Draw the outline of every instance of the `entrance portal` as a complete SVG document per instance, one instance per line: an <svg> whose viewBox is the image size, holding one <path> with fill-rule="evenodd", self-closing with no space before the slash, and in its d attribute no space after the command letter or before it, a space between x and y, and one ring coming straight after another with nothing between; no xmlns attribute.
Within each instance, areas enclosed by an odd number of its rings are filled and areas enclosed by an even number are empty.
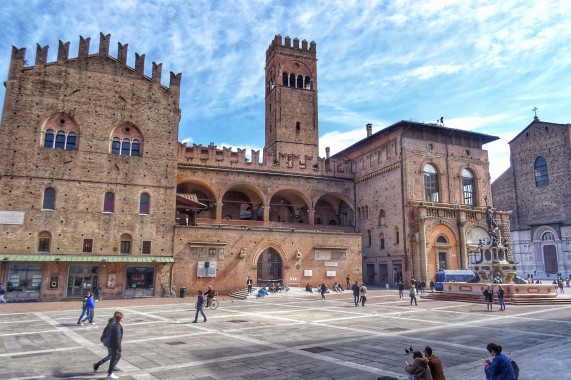
<svg viewBox="0 0 571 380"><path fill-rule="evenodd" d="M69 270L67 292L67 297L73 298L78 297L83 297L86 293L94 290L98 283L98 275L99 267L95 266L84 266L70 265Z"/></svg>
<svg viewBox="0 0 571 380"><path fill-rule="evenodd" d="M547 274L551 273L554 274L558 272L558 264L557 260L556 247L553 245L547 245L543 247L544 255L545 270Z"/></svg>
<svg viewBox="0 0 571 380"><path fill-rule="evenodd" d="M279 254L276 250L272 248L268 248L262 252L258 259L257 264L257 287L267 286L273 282L279 282L282 278L282 262L281 258Z"/></svg>

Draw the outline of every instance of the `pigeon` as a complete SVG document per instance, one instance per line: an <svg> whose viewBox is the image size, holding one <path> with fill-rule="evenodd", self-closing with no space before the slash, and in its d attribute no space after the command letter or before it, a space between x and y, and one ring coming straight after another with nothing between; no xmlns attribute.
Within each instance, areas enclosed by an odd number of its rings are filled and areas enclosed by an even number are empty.
<svg viewBox="0 0 571 380"><path fill-rule="evenodd" d="M411 345L409 348L410 349L405 349L406 354L412 354L414 350L413 349Z"/></svg>
<svg viewBox="0 0 571 380"><path fill-rule="evenodd" d="M410 354L410 351L407 349L405 349L406 354Z"/></svg>

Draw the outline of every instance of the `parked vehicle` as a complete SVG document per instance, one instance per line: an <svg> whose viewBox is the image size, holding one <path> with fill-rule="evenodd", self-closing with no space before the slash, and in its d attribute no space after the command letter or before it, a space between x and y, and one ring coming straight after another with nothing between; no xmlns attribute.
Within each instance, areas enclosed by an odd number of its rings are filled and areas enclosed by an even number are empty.
<svg viewBox="0 0 571 380"><path fill-rule="evenodd" d="M475 271L471 270L440 270L435 273L435 291L443 291L443 282L471 282L470 280L476 279L477 275Z"/></svg>

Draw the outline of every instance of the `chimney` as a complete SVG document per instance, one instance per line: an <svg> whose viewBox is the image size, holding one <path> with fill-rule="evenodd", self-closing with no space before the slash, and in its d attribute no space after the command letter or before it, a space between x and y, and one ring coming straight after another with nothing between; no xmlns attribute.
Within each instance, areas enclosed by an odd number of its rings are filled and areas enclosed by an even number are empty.
<svg viewBox="0 0 571 380"><path fill-rule="evenodd" d="M330 157L330 147L326 147L325 149L326 155L326 159L329 159Z"/></svg>
<svg viewBox="0 0 571 380"><path fill-rule="evenodd" d="M370 123L369 122L366 126L367 133L367 137L370 137L372 134L372 124Z"/></svg>

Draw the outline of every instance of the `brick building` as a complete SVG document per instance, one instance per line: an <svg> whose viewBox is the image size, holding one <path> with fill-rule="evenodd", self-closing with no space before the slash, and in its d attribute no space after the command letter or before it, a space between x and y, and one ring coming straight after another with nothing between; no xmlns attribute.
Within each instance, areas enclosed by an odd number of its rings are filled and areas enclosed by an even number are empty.
<svg viewBox="0 0 571 380"><path fill-rule="evenodd" d="M510 142L510 166L492 185L495 205L505 210L512 210L511 221L512 250L518 263L517 270L523 276L530 274L543 278L561 273L565 277L571 275L571 125L545 122L536 118Z"/></svg>
<svg viewBox="0 0 571 380"><path fill-rule="evenodd" d="M429 124L400 122L377 133L368 137L332 157L318 158L317 64L315 43L276 36L266 53L265 126L265 147L247 159L245 150L178 143L179 103L181 74L171 73L169 88L161 85L161 64L153 63L152 78L144 75L144 56L136 55L135 69L126 65L127 46L119 43L118 58L109 56L109 37L102 34L98 53L89 55L89 39L80 39L78 58L68 59L69 44L60 41L57 62L47 62L47 47L38 47L34 66L25 66L25 49L13 49L0 130L0 247L0 279L8 288L7 298L53 300L78 297L100 283L105 297L164 296L179 288L204 289L210 284L225 294L244 287L249 275L258 287L281 280L293 285L344 282L345 277L378 285L414 278L430 279L436 268L467 268L470 248L485 234L483 198L490 193L487 154L482 145L496 137ZM509 230L509 220L502 225Z"/></svg>

